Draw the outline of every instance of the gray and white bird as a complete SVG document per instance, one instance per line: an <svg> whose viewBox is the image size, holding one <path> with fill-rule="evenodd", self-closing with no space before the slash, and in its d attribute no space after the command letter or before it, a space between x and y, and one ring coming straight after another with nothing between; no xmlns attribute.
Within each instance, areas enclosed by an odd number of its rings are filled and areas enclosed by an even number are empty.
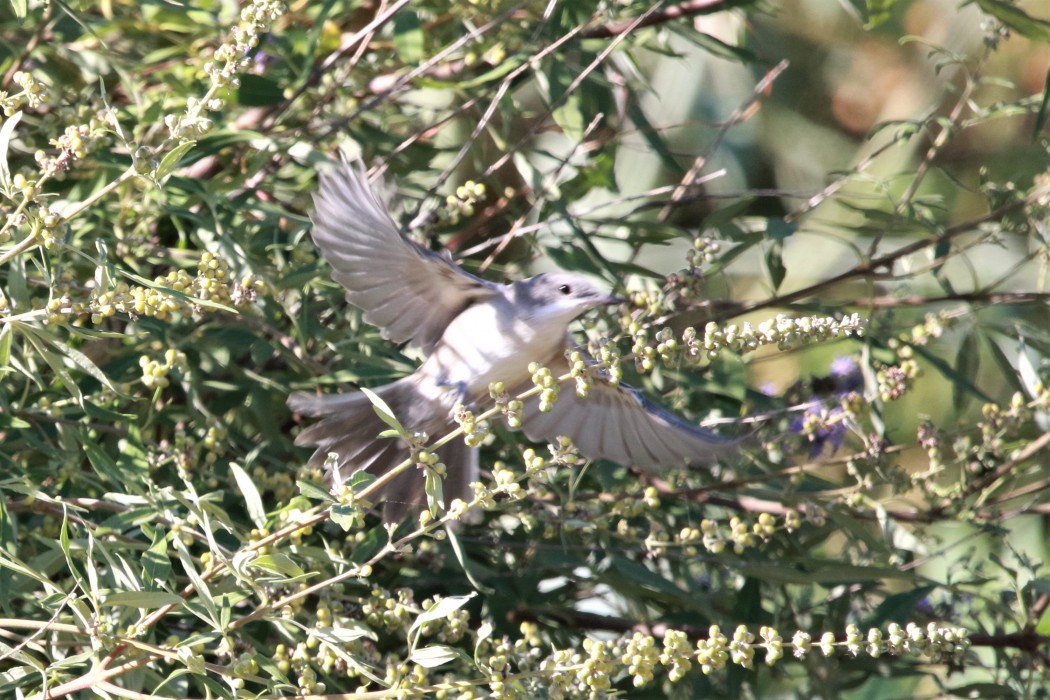
<svg viewBox="0 0 1050 700"><path fill-rule="evenodd" d="M346 300L363 311L363 319L381 330L383 338L421 350L426 359L413 374L374 390L407 430L439 438L454 428L452 413L457 402L480 405L488 396L491 382L501 381L513 397L532 387L529 363L540 362L556 377L570 370L565 352L574 347L567 326L587 310L619 301L579 276L567 273L545 273L508 284L492 283L465 272L453 262L405 238L367 179L363 166L345 163L321 177L314 203L312 239L332 268L332 278L346 288ZM649 471L709 463L738 445L738 441L698 428L654 404L632 388L594 378L587 397L580 399L573 390L563 390L549 412L539 412L537 396L524 403L522 428L531 440L553 442L560 436L569 436L582 455L591 460L605 459ZM409 458L409 447L400 439L376 438L389 427L379 418L367 396L359 392L325 395L298 392L289 396L288 405L297 413L322 419L299 433L295 444L317 446L311 462L322 463L330 452L339 455L333 481L343 480L359 469L379 475ZM470 495L469 483L478 480L478 451L457 438L436 453L448 469L443 489L447 500ZM424 474L410 469L385 487L386 517L396 517L426 504Z"/></svg>

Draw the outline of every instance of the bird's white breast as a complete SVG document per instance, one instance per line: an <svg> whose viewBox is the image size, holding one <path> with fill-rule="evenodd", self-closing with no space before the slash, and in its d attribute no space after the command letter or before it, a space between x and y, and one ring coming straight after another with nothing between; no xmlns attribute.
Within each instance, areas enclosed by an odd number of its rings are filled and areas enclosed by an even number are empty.
<svg viewBox="0 0 1050 700"><path fill-rule="evenodd" d="M514 305L501 295L470 306L449 324L438 344L421 369L422 373L438 382L464 387L472 398L486 394L490 383L502 380L509 388L527 379L529 375L527 368L530 362L548 360L557 348L564 344L564 328L559 332L551 332L545 328L535 328L534 319L525 318Z"/></svg>

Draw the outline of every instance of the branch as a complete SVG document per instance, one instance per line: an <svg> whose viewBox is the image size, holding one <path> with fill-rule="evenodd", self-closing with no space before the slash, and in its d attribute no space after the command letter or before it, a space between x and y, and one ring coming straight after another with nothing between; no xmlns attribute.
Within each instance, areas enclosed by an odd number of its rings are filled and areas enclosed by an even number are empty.
<svg viewBox="0 0 1050 700"><path fill-rule="evenodd" d="M948 242L959 236L972 231L983 224L998 221L1009 215L1034 203L1050 194L1050 185L1045 185L1032 190L1022 200L1016 201L975 218L946 228L937 236L914 241L880 257L864 261L853 268L838 275L809 286L781 296L775 296L759 301L739 305L733 310L712 319L717 322L765 308L784 306L796 301L821 294L844 282L878 276L881 270L889 270L899 260L929 247Z"/></svg>
<svg viewBox="0 0 1050 700"><path fill-rule="evenodd" d="M600 25L584 31L582 35L585 38L612 38L641 28L662 24L677 19L702 14L710 14L732 8L736 6L750 3L743 3L738 0L690 0L649 14L640 22L634 19Z"/></svg>

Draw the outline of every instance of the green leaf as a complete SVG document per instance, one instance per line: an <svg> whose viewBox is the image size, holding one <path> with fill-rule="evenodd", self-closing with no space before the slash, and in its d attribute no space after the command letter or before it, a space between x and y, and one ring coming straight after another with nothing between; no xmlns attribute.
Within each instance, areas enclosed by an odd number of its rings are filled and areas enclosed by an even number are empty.
<svg viewBox="0 0 1050 700"><path fill-rule="evenodd" d="M641 105L640 97L633 88L630 95L626 101L627 114L636 127L641 138L645 141L646 145L651 152L658 156L661 165L677 178L681 178L685 173L663 135L661 130L652 124L649 120Z"/></svg>
<svg viewBox="0 0 1050 700"><path fill-rule="evenodd" d="M784 562L741 562L738 567L741 572L770 583L785 584L789 583L830 585L868 582L891 578L907 578L912 575L891 567L863 566L828 560L807 559L787 566Z"/></svg>
<svg viewBox="0 0 1050 700"><path fill-rule="evenodd" d="M901 0L851 0L851 5L857 7L858 5L864 20L866 29L874 29L883 24L890 19L892 9L897 5L901 4Z"/></svg>
<svg viewBox="0 0 1050 700"><path fill-rule="evenodd" d="M240 105L248 107L264 107L279 104L285 101L285 96L281 84L271 78L264 76L247 73L239 75L240 85L237 91L237 101Z"/></svg>
<svg viewBox="0 0 1050 700"><path fill-rule="evenodd" d="M399 435L406 438L410 437L409 433L400 423L384 400L371 390L367 388L360 389L373 405L375 412L380 418L385 423L393 429L397 431Z"/></svg>
<svg viewBox="0 0 1050 700"><path fill-rule="evenodd" d="M586 272L597 276L601 271L588 254L574 244L563 244L554 246L544 246L544 252L563 269Z"/></svg>
<svg viewBox="0 0 1050 700"><path fill-rule="evenodd" d="M369 561L379 553L387 543L389 538L385 529L381 526L377 526L367 531L362 539L357 540L350 556L351 561L357 564L362 564Z"/></svg>
<svg viewBox="0 0 1050 700"><path fill-rule="evenodd" d="M329 491L318 485L312 482L297 480L296 483L299 489L301 495L309 499L321 501L325 503L335 503L335 500Z"/></svg>
<svg viewBox="0 0 1050 700"><path fill-rule="evenodd" d="M183 598L175 594L164 591L121 591L107 596L103 604L104 608L118 606L145 609L153 609L171 605L180 605L184 602Z"/></svg>
<svg viewBox="0 0 1050 700"><path fill-rule="evenodd" d="M994 400L974 384L969 376L964 375L942 359L931 352L927 348L920 345L909 344L915 354L919 355L927 362L932 365L946 378L972 394L983 402L994 403Z"/></svg>
<svg viewBox="0 0 1050 700"><path fill-rule="evenodd" d="M958 376L968 379L977 377L980 361L980 351L977 334L970 328L964 335L956 353L955 370ZM956 412L961 414L965 407L967 402L972 396L968 387L961 382L957 381L952 384L953 405Z"/></svg>
<svg viewBox="0 0 1050 700"><path fill-rule="evenodd" d="M252 560L249 565L253 568L255 568L289 577L296 577L305 576L307 572L297 565L291 558L284 554L276 553L277 554L263 555Z"/></svg>
<svg viewBox="0 0 1050 700"><path fill-rule="evenodd" d="M1033 17L1013 3L1002 0L977 0L977 4L981 10L997 19L1013 31L1025 37L1039 42L1050 43L1050 22Z"/></svg>
<svg viewBox="0 0 1050 700"><path fill-rule="evenodd" d="M190 151L197 143L194 141L184 141L177 145L165 154L155 172L153 177L159 182L163 182L179 165L184 155Z"/></svg>
<svg viewBox="0 0 1050 700"><path fill-rule="evenodd" d="M0 188L7 192L13 193L13 187L8 160L8 154L10 142L16 128L22 116L22 112L18 111L5 119L2 126L0 126Z"/></svg>
<svg viewBox="0 0 1050 700"><path fill-rule="evenodd" d="M11 324L5 324L0 327L0 370L9 366L11 357L11 351L13 343L13 331Z"/></svg>
<svg viewBox="0 0 1050 700"><path fill-rule="evenodd" d="M878 606L866 622L864 627L880 627L889 622L896 622L902 624L916 617L916 606L937 588L932 585L918 587L887 596Z"/></svg>
<svg viewBox="0 0 1050 700"><path fill-rule="evenodd" d="M71 360L73 364L92 377L105 387L121 397L126 397L127 395L117 390L108 377L97 366L93 361L80 351L68 345L60 348L64 354Z"/></svg>
<svg viewBox="0 0 1050 700"><path fill-rule="evenodd" d="M379 639L377 634L365 624L345 617L340 622L341 626L337 628L331 627L317 627L312 629L311 633L322 641L336 645L345 645L358 639L365 638L375 641Z"/></svg>
<svg viewBox="0 0 1050 700"><path fill-rule="evenodd" d="M238 464L231 462L229 468L233 474L239 490L245 501L247 511L253 523L261 530L265 529L266 523L266 514L259 491L250 475Z"/></svg>
<svg viewBox="0 0 1050 700"><path fill-rule="evenodd" d="M765 256L765 264L770 277L771 283L775 293L779 289L786 275L786 268L783 262L783 245L778 240L767 248Z"/></svg>
<svg viewBox="0 0 1050 700"><path fill-rule="evenodd" d="M127 477L118 466L111 456L97 445L87 440L82 446L89 462L96 472L108 482L117 485L122 485L127 483Z"/></svg>
<svg viewBox="0 0 1050 700"><path fill-rule="evenodd" d="M443 479L432 469L425 470L425 491L429 512L436 519L440 518L444 505Z"/></svg>
<svg viewBox="0 0 1050 700"><path fill-rule="evenodd" d="M180 537L174 537L172 541L184 570L196 591L194 605L186 604L189 610L200 617L216 629L221 629L218 613L212 593L204 580L198 572L192 556L187 547Z"/></svg>
<svg viewBox="0 0 1050 700"><path fill-rule="evenodd" d="M993 683L982 683L978 682L946 689L946 691L951 697L962 698L980 698L983 700L993 700L997 698L1005 698L1014 699L1018 697L1018 691L1011 686Z"/></svg>
<svg viewBox="0 0 1050 700"><path fill-rule="evenodd" d="M410 661L425 668L435 668L445 664L458 658L469 663L473 661L465 652L460 649L444 645L431 645L419 649L413 650L409 658Z"/></svg>
<svg viewBox="0 0 1050 700"><path fill-rule="evenodd" d="M27 0L10 0L11 6L17 20L20 24L24 21L27 15Z"/></svg>
<svg viewBox="0 0 1050 700"><path fill-rule="evenodd" d="M484 85L501 79L521 66L528 60L529 56L524 54L516 54L509 57L493 68L471 79L463 81L451 81L437 80L432 78L422 77L417 80L418 84L425 87L440 88L447 88L454 87L460 90L464 90Z"/></svg>
<svg viewBox="0 0 1050 700"><path fill-rule="evenodd" d="M373 474L363 470L358 470L352 474L346 479L345 483L354 493L359 493L378 478Z"/></svg>
<svg viewBox="0 0 1050 700"><path fill-rule="evenodd" d="M1040 132L1046 124L1048 113L1048 105L1050 105L1050 68L1048 68L1046 77L1044 83L1043 93L1039 108L1037 112L1033 127L1033 139L1037 138Z"/></svg>
<svg viewBox="0 0 1050 700"><path fill-rule="evenodd" d="M409 635L416 631L425 623L432 621L445 619L454 612L462 607L478 594L474 592L469 594L458 596L450 596L442 599L425 611L420 614L413 623L409 631Z"/></svg>
<svg viewBox="0 0 1050 700"><path fill-rule="evenodd" d="M474 571L474 567L466 557L461 543L457 533L458 527L454 524L448 524L445 528L446 535L461 568L471 585L478 591L488 594L494 592L488 587L482 586L477 579Z"/></svg>
<svg viewBox="0 0 1050 700"><path fill-rule="evenodd" d="M27 324L11 321L10 323L33 347L39 357L43 360L62 383L65 389L71 394L78 404L83 403L83 396L79 387L62 363L60 355L54 350L54 343L49 337L39 333L37 329Z"/></svg>
<svg viewBox="0 0 1050 700"><path fill-rule="evenodd" d="M1020 379L1026 393L1030 398L1035 399L1039 396L1038 386L1041 382L1039 373L1030 355L1023 337L1019 339L1017 351L1017 375Z"/></svg>
<svg viewBox="0 0 1050 700"><path fill-rule="evenodd" d="M723 41L712 35L697 31L687 24L672 23L668 25L669 30L682 37L716 57L742 63L757 63L759 60L753 52L738 46ZM711 7L718 7L716 3Z"/></svg>
<svg viewBox="0 0 1050 700"><path fill-rule="evenodd" d="M417 64L423 59L424 39L424 33L417 14L409 9L400 12L394 17L393 28L394 33L393 42L395 50L402 61L407 64Z"/></svg>
<svg viewBox="0 0 1050 700"><path fill-rule="evenodd" d="M148 586L154 586L167 581L171 573L172 569L168 551L166 534L159 528L154 531L152 544L142 557L142 566L143 578Z"/></svg>
<svg viewBox="0 0 1050 700"><path fill-rule="evenodd" d="M348 532L358 524L362 514L361 509L354 505L346 504L336 504L331 507L329 515L331 521L336 525L343 529L344 532Z"/></svg>
<svg viewBox="0 0 1050 700"><path fill-rule="evenodd" d="M766 237L770 240L777 241L781 241L786 239L793 235L798 229L798 224L794 222L788 222L781 218L768 218L766 226Z"/></svg>

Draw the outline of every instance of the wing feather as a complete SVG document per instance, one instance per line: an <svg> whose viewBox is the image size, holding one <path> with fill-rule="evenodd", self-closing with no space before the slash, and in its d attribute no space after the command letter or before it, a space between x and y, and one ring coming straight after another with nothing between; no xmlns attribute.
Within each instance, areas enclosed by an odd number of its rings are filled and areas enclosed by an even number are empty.
<svg viewBox="0 0 1050 700"><path fill-rule="evenodd" d="M650 401L633 388L596 378L591 381L588 397L580 399L570 387L564 387L550 412L542 413L538 410L538 397L531 397L524 405L523 430L531 440L553 442L561 435L567 435L587 459L604 459L650 471L684 466L708 464L739 447L741 440L722 436L689 423ZM548 364L552 373L562 374L569 369L566 362Z"/></svg>
<svg viewBox="0 0 1050 700"><path fill-rule="evenodd" d="M363 310L365 321L380 328L383 337L397 343L409 343L429 354L453 318L472 302L499 293L499 287L465 272L446 259L405 238L368 182L361 162L352 165L344 161L334 171L321 175L319 191L314 194L313 240L333 269L332 278L346 288L348 302Z"/></svg>

